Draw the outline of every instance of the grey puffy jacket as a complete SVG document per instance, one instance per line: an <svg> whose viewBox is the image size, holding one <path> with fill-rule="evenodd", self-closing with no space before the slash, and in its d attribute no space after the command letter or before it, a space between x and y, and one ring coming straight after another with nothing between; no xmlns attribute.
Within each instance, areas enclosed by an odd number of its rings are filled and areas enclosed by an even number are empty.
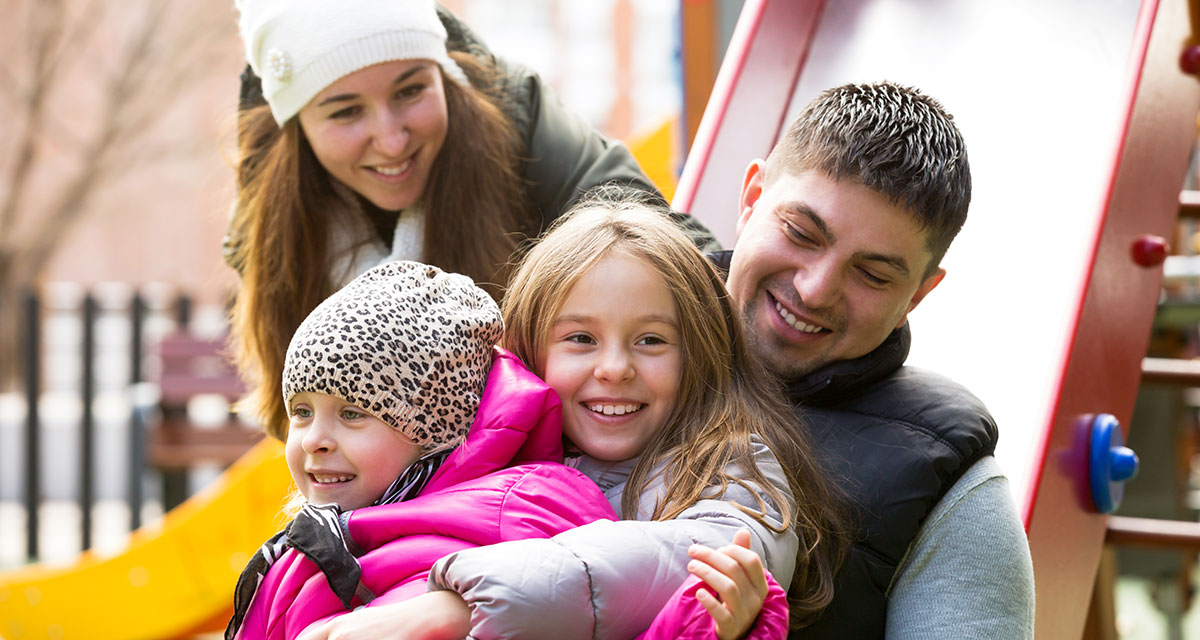
<svg viewBox="0 0 1200 640"><path fill-rule="evenodd" d="M520 540L462 551L441 559L430 572L430 589L450 589L462 595L471 609L471 638L481 640L494 638L551 639L631 639L646 628L687 576L688 548L693 542L715 547L729 544L738 528L749 528L752 547L785 590L789 586L798 552L798 540L792 527L780 533L764 526L736 507L736 503L756 512L759 508L758 496L743 487L731 484L722 499L703 499L671 521L622 520L594 522L547 539ZM618 511L632 461L615 468L585 458L577 468L596 481ZM755 439L755 462L764 475L791 500L781 466L766 445ZM638 518L648 518L664 487L655 484L640 496ZM768 508L766 520L776 529L782 528L779 510L761 495ZM735 466L730 471L738 477L745 477Z"/></svg>

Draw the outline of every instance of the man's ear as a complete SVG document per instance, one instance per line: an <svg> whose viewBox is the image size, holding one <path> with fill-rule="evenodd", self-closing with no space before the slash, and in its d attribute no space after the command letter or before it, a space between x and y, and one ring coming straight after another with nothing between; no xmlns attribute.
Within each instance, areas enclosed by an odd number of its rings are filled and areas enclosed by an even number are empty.
<svg viewBox="0 0 1200 640"><path fill-rule="evenodd" d="M896 328L902 326L907 320L907 315L942 281L946 274L945 268L939 267L936 271L925 279L919 286L908 303L907 308L897 324Z"/></svg>
<svg viewBox="0 0 1200 640"><path fill-rule="evenodd" d="M736 233L740 235L763 191L763 177L765 170L765 162L759 158L750 163L746 170L739 200L739 209L736 227Z"/></svg>

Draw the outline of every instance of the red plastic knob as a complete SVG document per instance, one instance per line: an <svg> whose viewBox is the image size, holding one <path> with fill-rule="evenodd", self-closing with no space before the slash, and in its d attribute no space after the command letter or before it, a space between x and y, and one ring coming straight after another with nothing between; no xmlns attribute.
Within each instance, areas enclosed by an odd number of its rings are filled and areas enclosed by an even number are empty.
<svg viewBox="0 0 1200 640"><path fill-rule="evenodd" d="M1181 54L1180 59L1180 67L1186 73L1192 75L1196 75L1200 74L1200 45L1194 45L1185 48Z"/></svg>
<svg viewBox="0 0 1200 640"><path fill-rule="evenodd" d="M1132 248L1133 261L1142 266L1149 267L1157 266L1163 263L1169 252L1169 246L1166 240L1161 237L1153 235L1145 235L1135 241Z"/></svg>

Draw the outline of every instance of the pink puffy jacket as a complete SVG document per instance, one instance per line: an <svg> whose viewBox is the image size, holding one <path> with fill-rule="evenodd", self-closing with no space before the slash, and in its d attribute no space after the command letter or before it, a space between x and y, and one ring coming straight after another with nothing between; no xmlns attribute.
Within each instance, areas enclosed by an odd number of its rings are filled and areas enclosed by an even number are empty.
<svg viewBox="0 0 1200 640"><path fill-rule="evenodd" d="M660 612L649 629L638 636L636 640L708 640L715 637L713 620L695 596L698 590L703 589L713 593L704 583L694 576L690 576L672 596L669 602ZM762 608L752 627L742 636L742 640L782 640L788 637L789 627L789 611L786 592L771 575L767 572L768 592Z"/></svg>
<svg viewBox="0 0 1200 640"><path fill-rule="evenodd" d="M464 443L452 452L418 497L404 502L354 510L349 517L350 538L365 553L359 557L364 585L379 596L370 606L403 600L425 592L428 571L437 559L461 549L509 540L550 536L597 519L616 519L611 507L596 485L581 473L562 465L560 406L557 395L510 353L497 349L475 422ZM259 587L237 637L244 639L292 639L312 623L346 612L318 567L292 548L272 566Z"/></svg>

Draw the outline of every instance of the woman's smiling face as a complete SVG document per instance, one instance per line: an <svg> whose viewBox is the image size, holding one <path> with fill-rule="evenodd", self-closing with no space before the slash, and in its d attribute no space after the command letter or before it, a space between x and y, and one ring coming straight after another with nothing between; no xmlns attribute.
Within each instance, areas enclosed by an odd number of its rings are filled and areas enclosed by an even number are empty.
<svg viewBox="0 0 1200 640"><path fill-rule="evenodd" d="M542 370L543 379L558 393L563 406L563 429L567 439L589 456L606 461L621 461L640 455L648 442L665 424L674 408L681 380L682 354L679 317L674 300L662 276L642 259L619 252L602 259L574 284L550 327Z"/></svg>
<svg viewBox="0 0 1200 640"><path fill-rule="evenodd" d="M425 191L433 164L444 143L449 122L443 79L438 64L430 60L417 59L385 62L362 69L339 79L317 94L298 114L300 126L321 165L335 178L380 208L389 211L404 210L420 200Z"/></svg>

